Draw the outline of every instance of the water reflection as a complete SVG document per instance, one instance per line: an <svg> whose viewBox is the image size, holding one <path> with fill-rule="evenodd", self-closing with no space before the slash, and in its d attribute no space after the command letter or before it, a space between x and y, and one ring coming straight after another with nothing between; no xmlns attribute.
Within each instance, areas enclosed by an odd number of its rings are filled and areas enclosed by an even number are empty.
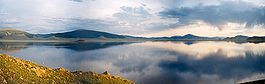
<svg viewBox="0 0 265 84"><path fill-rule="evenodd" d="M240 44L232 42L220 42L206 41L204 42L197 42L190 44L187 45L186 42L168 42L164 43L158 42L148 42L144 43L144 45L158 48L162 48L167 50L181 53L186 54L190 55L188 56L192 56L195 58L199 59L209 55L210 54L219 53L217 54L222 54L226 57L245 56L246 56L247 53L246 52L256 55L263 55L265 50L265 43L253 44L255 43L246 43Z"/></svg>
<svg viewBox="0 0 265 84"><path fill-rule="evenodd" d="M256 74L265 73L265 43L253 44L255 43L246 43L240 44L229 42L218 42L206 41L204 42L155 42L133 43L98 43L76 44L60 44L56 43L40 44L33 43L23 44L27 48L23 48L18 52L11 53L12 55L44 65L55 68L62 67L72 70L77 70L102 72L107 70L116 75L119 75L126 78L131 79L141 84L205 84L233 84L239 80ZM11 46L22 46L18 44L7 44ZM7 52L8 50L1 49L2 52Z"/></svg>
<svg viewBox="0 0 265 84"><path fill-rule="evenodd" d="M70 49L77 51L83 51L94 50L98 49L107 48L113 46L121 45L126 44L130 44L127 42L128 43L122 42L101 42L103 43L96 42L92 42L90 43L71 43L57 44L53 46L57 46L65 48Z"/></svg>
<svg viewBox="0 0 265 84"><path fill-rule="evenodd" d="M81 43L57 43L59 42L52 43L54 42L46 43L47 42L42 43L38 43L24 42L9 42L11 43L5 42L0 42L0 51L2 51L12 53L13 51L17 51L27 48L29 46L55 46L57 48L65 48L77 51L83 51L94 50L104 48L106 48L119 45L128 44L133 43L131 42L97 42Z"/></svg>
<svg viewBox="0 0 265 84"><path fill-rule="evenodd" d="M28 47L26 44L28 43L1 43L0 41L0 52L10 53L14 53L19 51Z"/></svg>

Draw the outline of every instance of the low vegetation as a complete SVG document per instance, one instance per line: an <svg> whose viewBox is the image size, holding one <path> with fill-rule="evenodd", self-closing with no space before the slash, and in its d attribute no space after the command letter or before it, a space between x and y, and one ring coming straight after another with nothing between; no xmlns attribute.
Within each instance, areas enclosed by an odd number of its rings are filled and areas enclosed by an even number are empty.
<svg viewBox="0 0 265 84"><path fill-rule="evenodd" d="M118 76L112 76L107 72L101 73L103 74L99 74L92 72L84 72L80 71L72 72L68 71L63 68L53 69L35 64L28 61L23 60L9 56L4 54L0 54L0 83L3 84L134 84L132 81L124 79Z"/></svg>

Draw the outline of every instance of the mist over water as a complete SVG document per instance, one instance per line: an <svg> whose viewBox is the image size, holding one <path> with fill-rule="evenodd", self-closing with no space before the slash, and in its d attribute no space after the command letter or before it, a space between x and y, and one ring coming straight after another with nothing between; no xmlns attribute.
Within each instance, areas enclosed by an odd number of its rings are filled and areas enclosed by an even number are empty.
<svg viewBox="0 0 265 84"><path fill-rule="evenodd" d="M100 73L105 71L109 71L112 74L124 77L134 81L138 84L214 84L234 84L240 80L255 75L265 73L265 43L260 43L256 44L252 43L244 43L240 44L232 42L219 42L211 41L189 42L175 42L171 41L159 42L150 42L134 43L111 42L103 43L33 43L0 43L0 52L4 53L49 67L56 68L62 67L72 71L80 70L83 71L94 71Z"/></svg>

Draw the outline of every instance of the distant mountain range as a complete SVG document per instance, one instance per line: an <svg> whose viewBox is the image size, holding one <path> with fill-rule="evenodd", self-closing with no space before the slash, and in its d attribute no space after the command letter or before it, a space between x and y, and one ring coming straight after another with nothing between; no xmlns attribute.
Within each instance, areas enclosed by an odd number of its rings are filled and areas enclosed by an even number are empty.
<svg viewBox="0 0 265 84"><path fill-rule="evenodd" d="M138 37L123 35L114 34L110 33L97 31L81 29L76 30L67 32L60 33L44 34L32 34L27 32L14 29L0 29L0 39L4 39L21 40L40 39L47 39L45 40L54 39L93 39L100 39L104 38L115 39L125 39L144 40L170 40L189 41L225 41L244 42L261 42L265 41L265 37L260 37L254 36L256 37L251 37L240 35L238 35L234 37L225 37L227 38L219 37L203 37L190 34L187 34L183 36L179 36L163 37L153 37L149 38L143 37Z"/></svg>
<svg viewBox="0 0 265 84"><path fill-rule="evenodd" d="M183 36L178 36L164 37L153 37L148 39L159 40L177 40L184 41L182 40L187 41L193 40L191 41L195 40L199 41L206 40L204 41L208 40L208 41L212 40L216 41L214 40L221 40L224 38L220 37L203 37L190 34L187 34Z"/></svg>
<svg viewBox="0 0 265 84"><path fill-rule="evenodd" d="M256 43L261 42L265 42L265 37L263 36L256 36L250 37L242 35L238 35L234 37L227 37L222 40L228 41L239 42L252 42Z"/></svg>
<svg viewBox="0 0 265 84"><path fill-rule="evenodd" d="M191 34L187 34L183 36L174 36L170 37L171 39L180 40L220 40L223 38L219 37L204 37L196 36Z"/></svg>
<svg viewBox="0 0 265 84"><path fill-rule="evenodd" d="M80 29L68 32L59 33L47 34L33 34L26 32L14 29L0 29L0 39L26 39L43 38L111 38L115 39L118 38L123 39L121 38L125 38L128 36L113 34L105 32L101 32L97 31L89 30Z"/></svg>

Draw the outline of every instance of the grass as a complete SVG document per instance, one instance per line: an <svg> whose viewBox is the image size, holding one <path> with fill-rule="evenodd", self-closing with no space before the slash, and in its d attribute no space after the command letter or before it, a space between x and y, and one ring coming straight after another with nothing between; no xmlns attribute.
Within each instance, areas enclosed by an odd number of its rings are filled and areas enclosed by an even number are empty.
<svg viewBox="0 0 265 84"><path fill-rule="evenodd" d="M84 72L80 71L72 72L66 70L62 68L54 69L32 63L31 62L12 57L4 54L0 54L0 83L3 84L52 84L134 84L132 81L120 78L119 76L111 76L109 73L105 72L103 74L99 74L92 72Z"/></svg>

